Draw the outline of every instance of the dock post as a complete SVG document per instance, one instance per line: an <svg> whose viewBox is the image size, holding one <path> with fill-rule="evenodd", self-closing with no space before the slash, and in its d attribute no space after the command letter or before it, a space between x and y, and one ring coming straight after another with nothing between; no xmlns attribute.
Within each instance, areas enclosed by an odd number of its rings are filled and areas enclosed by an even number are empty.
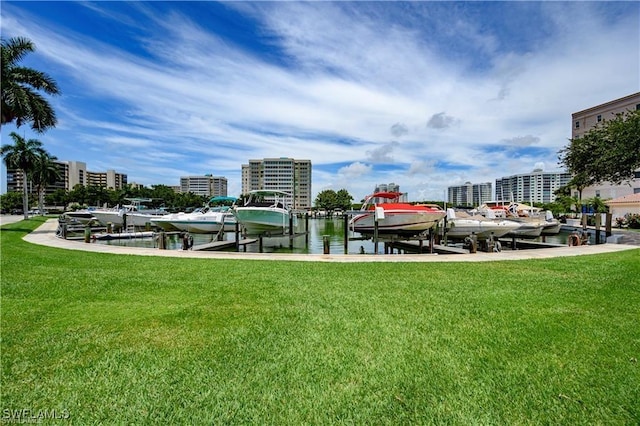
<svg viewBox="0 0 640 426"><path fill-rule="evenodd" d="M308 210L305 214L305 247L308 247L309 243L309 215Z"/></svg>
<svg viewBox="0 0 640 426"><path fill-rule="evenodd" d="M239 252L240 247L239 240L240 242L239 235L239 224L237 221L235 224L235 238L236 248L236 252Z"/></svg>
<svg viewBox="0 0 640 426"><path fill-rule="evenodd" d="M329 235L323 235L323 254L327 255L330 254L330 248L329 239Z"/></svg>
<svg viewBox="0 0 640 426"><path fill-rule="evenodd" d="M434 250L434 239L435 241L434 235L433 228L429 228L429 253L432 254L433 254Z"/></svg>
<svg viewBox="0 0 640 426"><path fill-rule="evenodd" d="M295 231L293 227L293 214L295 213L291 213L289 216L289 249L292 250L293 248L293 239L294 231Z"/></svg>
<svg viewBox="0 0 640 426"><path fill-rule="evenodd" d="M91 229L89 225L86 225L84 231L84 242L86 243L90 243L91 239Z"/></svg>
<svg viewBox="0 0 640 426"><path fill-rule="evenodd" d="M374 223L374 254L378 254L378 222L377 218L375 218Z"/></svg>
<svg viewBox="0 0 640 426"><path fill-rule="evenodd" d="M610 237L612 234L612 213L608 212L606 213L605 226L605 233L606 237Z"/></svg>
<svg viewBox="0 0 640 426"><path fill-rule="evenodd" d="M263 237L261 234L259 237L259 253L262 253L263 251Z"/></svg>
<svg viewBox="0 0 640 426"><path fill-rule="evenodd" d="M165 250L166 248L166 235L165 231L161 231L158 235L158 248L162 250Z"/></svg>
<svg viewBox="0 0 640 426"><path fill-rule="evenodd" d="M595 222L595 244L600 244L600 231L602 215L599 213L595 213L595 218L594 216Z"/></svg>
<svg viewBox="0 0 640 426"><path fill-rule="evenodd" d="M348 254L348 250L349 232L349 225L348 227L349 220L349 216L346 214L343 215L344 227L344 254Z"/></svg>

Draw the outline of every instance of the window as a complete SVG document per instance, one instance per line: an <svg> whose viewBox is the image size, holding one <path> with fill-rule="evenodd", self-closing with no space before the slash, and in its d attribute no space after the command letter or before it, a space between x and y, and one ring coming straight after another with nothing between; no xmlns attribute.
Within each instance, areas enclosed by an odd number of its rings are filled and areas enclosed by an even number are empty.
<svg viewBox="0 0 640 426"><path fill-rule="evenodd" d="M578 129L580 128L579 121L576 121L575 124L575 128Z"/></svg>
<svg viewBox="0 0 640 426"><path fill-rule="evenodd" d="M601 194L600 196L600 190L596 190L595 192L595 196L598 198L600 198Z"/></svg>
<svg viewBox="0 0 640 426"><path fill-rule="evenodd" d="M602 120L602 115L598 115L597 118L597 122L601 122Z"/></svg>

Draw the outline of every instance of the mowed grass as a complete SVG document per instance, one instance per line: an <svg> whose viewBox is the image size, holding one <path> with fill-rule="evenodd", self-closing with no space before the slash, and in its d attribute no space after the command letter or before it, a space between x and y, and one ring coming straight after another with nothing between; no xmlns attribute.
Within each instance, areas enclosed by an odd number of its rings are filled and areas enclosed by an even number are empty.
<svg viewBox="0 0 640 426"><path fill-rule="evenodd" d="M582 257L488 263L375 263L357 264L160 258L81 252L36 246L20 239L43 220L35 219L3 227L1 234L2 410L66 410L75 424L141 424L336 424L639 424L640 411L640 250Z"/></svg>

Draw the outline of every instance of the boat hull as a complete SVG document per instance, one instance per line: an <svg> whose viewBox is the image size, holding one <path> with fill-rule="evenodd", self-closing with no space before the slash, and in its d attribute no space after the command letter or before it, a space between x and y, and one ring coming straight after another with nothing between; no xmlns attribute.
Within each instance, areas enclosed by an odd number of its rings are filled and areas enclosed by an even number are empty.
<svg viewBox="0 0 640 426"><path fill-rule="evenodd" d="M505 235L507 237L511 237L529 239L533 239L538 238L542 234L543 226L540 222L532 222L513 220L521 226Z"/></svg>
<svg viewBox="0 0 640 426"><path fill-rule="evenodd" d="M290 215L288 210L284 209L269 207L235 207L234 214L238 223L244 227L246 233L250 235L269 234L283 234L289 229Z"/></svg>
<svg viewBox="0 0 640 426"><path fill-rule="evenodd" d="M483 239L492 237L497 238L505 236L510 232L515 231L520 228L520 225L514 222L506 220L496 221L488 220L460 219L449 219L447 230L447 238L454 239L464 239L474 233L479 238Z"/></svg>
<svg viewBox="0 0 640 426"><path fill-rule="evenodd" d="M444 217L446 213L442 211L428 212L430 211L401 211L385 210L384 215L384 219L379 219L377 229L378 234L390 234L411 236L419 234L435 227L438 222ZM353 218L350 225L353 230L362 234L370 235L375 233L375 214L373 210L358 215Z"/></svg>
<svg viewBox="0 0 640 426"><path fill-rule="evenodd" d="M177 220L170 223L178 230L193 233L203 234L214 233L220 232L223 227L225 232L231 232L235 230L236 221L234 217L227 215L223 218L216 219L198 218L192 218L185 220Z"/></svg>

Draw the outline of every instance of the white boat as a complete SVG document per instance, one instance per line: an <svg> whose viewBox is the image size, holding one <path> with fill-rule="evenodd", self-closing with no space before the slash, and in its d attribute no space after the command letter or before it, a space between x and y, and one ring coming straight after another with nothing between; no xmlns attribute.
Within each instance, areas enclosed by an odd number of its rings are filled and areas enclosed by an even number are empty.
<svg viewBox="0 0 640 426"><path fill-rule="evenodd" d="M286 233L289 229L290 221L293 216L289 207L289 200L291 200L291 195L281 191L265 190L257 190L249 192L249 197L242 206L234 205L232 211L237 221L244 229L247 235L274 235Z"/></svg>
<svg viewBox="0 0 640 426"><path fill-rule="evenodd" d="M368 196L361 208L361 212L351 219L349 225L353 231L366 235L373 235L376 231L376 221L378 234L406 236L415 236L436 226L439 221L445 217L446 212L438 206L432 205L416 205L398 201L403 193L395 192L378 192Z"/></svg>
<svg viewBox="0 0 640 426"><path fill-rule="evenodd" d="M180 213L173 213L154 218L151 220L151 224L163 230L168 232L173 231L179 231L180 229L174 226L173 222L178 221L188 216L192 213L178 212Z"/></svg>
<svg viewBox="0 0 640 426"><path fill-rule="evenodd" d="M549 225L549 230L552 231L550 224L548 225L544 217L540 215L541 209L523 204L513 202L506 204L499 202L488 202L478 208L479 213L485 215L491 213L497 218L505 218L520 224L519 228L508 233L504 236L517 238L534 239L540 237L545 227Z"/></svg>
<svg viewBox="0 0 640 426"><path fill-rule="evenodd" d="M166 214L166 210L162 208L158 209L148 209L141 203L153 201L149 199L137 198L126 198L132 203L124 206L111 209L100 209L93 211L93 214L102 225L107 226L110 222L114 227L129 226L143 227L151 223L152 219L157 218Z"/></svg>
<svg viewBox="0 0 640 426"><path fill-rule="evenodd" d="M93 221L97 220L93 214L93 210L87 210L81 210L64 212L61 216L68 221L72 222L76 222L85 225L89 224Z"/></svg>
<svg viewBox="0 0 640 426"><path fill-rule="evenodd" d="M448 239L462 240L474 233L480 239L484 239L492 237L499 238L519 229L522 226L517 222L504 219L486 217L481 215L470 215L464 212L457 212L453 209L449 208L447 211L447 229L446 234Z"/></svg>
<svg viewBox="0 0 640 426"><path fill-rule="evenodd" d="M206 207L198 209L191 213L179 213L171 215L166 215L152 220L152 224L167 230L176 230L202 234L217 233L222 229L226 232L230 232L235 230L236 220L228 205L222 204L233 204L237 199L234 197L218 196L210 199L209 203Z"/></svg>

